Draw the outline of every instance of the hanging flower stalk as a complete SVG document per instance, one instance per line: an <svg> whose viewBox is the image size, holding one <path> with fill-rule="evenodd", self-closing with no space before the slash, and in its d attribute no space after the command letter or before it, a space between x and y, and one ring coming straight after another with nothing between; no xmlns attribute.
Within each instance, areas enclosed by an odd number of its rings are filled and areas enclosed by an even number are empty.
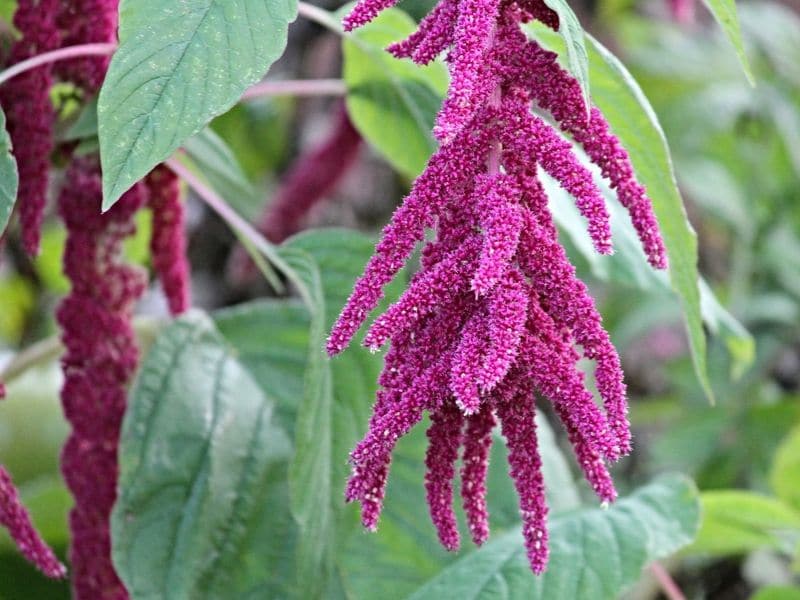
<svg viewBox="0 0 800 600"><path fill-rule="evenodd" d="M118 442L128 387L137 366L139 355L131 322L134 303L142 294L147 283L146 272L121 262L122 242L135 231L133 216L146 202L145 187L139 183L127 193L105 214L101 213L102 188L99 167L95 159L74 159L67 175L69 183L61 192L58 208L68 232L64 257L64 270L73 288L57 309L57 319L62 329L62 340L66 349L62 362L65 378L61 394L65 415L73 428L61 455L62 472L76 503L70 514L72 582L76 599L127 599L127 594L111 563L109 518L116 495Z"/></svg>
<svg viewBox="0 0 800 600"><path fill-rule="evenodd" d="M63 2L58 17L58 25L61 32L64 46L92 43L116 43L116 35L118 0L70 0ZM102 84L110 60L110 56L95 56L91 57L82 57L56 63L54 67L56 75L62 80L70 82L90 93L94 93Z"/></svg>
<svg viewBox="0 0 800 600"><path fill-rule="evenodd" d="M617 497L607 466L632 450L621 363L585 285L578 279L560 243L539 175L544 170L574 197L598 253L612 253L608 211L593 178L555 128L530 111L533 104L548 112L563 132L582 145L629 212L651 265L666 268L666 255L649 199L635 177L627 154L596 107L587 112L578 82L558 66L555 56L524 36L519 24L535 19L557 28L558 16L538 0L442 0L408 39L390 46L391 53L424 64L446 51L452 81L433 130L441 145L392 219L328 338L328 354L341 353L382 296L382 288L397 274L428 227L436 230L436 239L424 245L420 269L401 298L371 324L363 343L373 351L390 343L368 432L351 453L352 473L346 489L347 501L360 501L364 527L377 528L393 449L399 438L430 413L425 485L431 517L443 546L454 551L460 543L453 503L456 462L461 455L461 496L472 540L479 545L489 537L486 480L492 429L498 420L509 449L510 472L519 495L524 537L532 570L541 574L548 561L545 495L535 425L535 394L549 399L567 432L584 475L602 501L611 502ZM391 4L392 0L362 0L344 20L348 30L366 23ZM604 407L597 407L577 363L583 357L594 361L596 385Z"/></svg>
<svg viewBox="0 0 800 600"><path fill-rule="evenodd" d="M161 283L171 314L177 315L187 311L191 304L190 271L186 253L185 214L179 178L165 166L159 166L150 173L144 181L149 193L149 205L152 210L152 234L150 245L153 268Z"/></svg>
<svg viewBox="0 0 800 600"><path fill-rule="evenodd" d="M18 206L23 246L30 256L38 255L40 243L40 232L45 210L49 179L49 163L53 145L54 110L50 98L50 89L52 81L52 65L44 65L14 77L13 84L0 88L0 102L6 114L7 126L19 172ZM20 0L13 19L14 25L22 36L12 47L8 63L13 64L59 47L59 36L56 20L60 0Z"/></svg>
<svg viewBox="0 0 800 600"><path fill-rule="evenodd" d="M58 560L53 552L46 544L35 529L26 510L22 505L17 491L9 474L4 467L0 466L0 525L6 528L22 553L26 558L48 577L55 578L65 577L66 569Z"/></svg>

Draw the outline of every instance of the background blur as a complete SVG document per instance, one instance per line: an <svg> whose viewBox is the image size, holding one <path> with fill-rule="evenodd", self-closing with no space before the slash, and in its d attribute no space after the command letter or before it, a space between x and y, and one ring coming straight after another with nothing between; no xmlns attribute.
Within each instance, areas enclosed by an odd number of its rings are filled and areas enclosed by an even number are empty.
<svg viewBox="0 0 800 600"><path fill-rule="evenodd" d="M693 373L677 302L670 296L649 294L588 278L622 358L629 386L636 445L634 455L614 471L621 491L670 469L690 474L703 492L704 522L698 541L668 565L688 598L800 599L800 269L800 3L742 2L738 9L757 86L748 85L734 53L702 5L693 6L678 20L667 1L602 0L571 3L585 27L616 53L636 77L657 112L667 136L689 216L699 236L701 270L720 302L745 326L755 339L755 355L747 361L747 350L727 347L719 337L710 337L710 371L718 405L710 407ZM10 469L46 538L64 555L69 498L58 477L57 456L66 432L58 400L60 375L56 361L48 367L33 370L12 383L8 400L0 404L0 461ZM339 99L275 99L242 104L215 122L214 128L235 152L254 190L238 197L237 208L256 222L295 160L323 142L337 121ZM9 235L0 269L0 346L6 359L18 350L56 335L52 309L67 287L59 272L63 230L53 217L46 226L41 257L32 264L21 251L14 230ZM338 225L375 233L402 197L410 182L397 174L364 143L357 158L335 187L302 217L303 227ZM190 199L191 258L195 304L209 310L270 293L265 282L239 276L232 258L236 240L223 223ZM284 78L340 77L340 40L301 18L290 29L289 48L269 75ZM21 559L0 531L0 598L10 600L68 597L66 585L48 583ZM138 238L127 246L130 259L145 262L148 222L143 217ZM153 289L139 307L143 315L166 316L159 290ZM425 0L407 0L399 5L417 19L427 11ZM629 597L657 598L657 586L645 579ZM794 465L795 481L770 476L777 463ZM11 33L6 25L0 32L8 43ZM54 102L68 102L55 91Z"/></svg>

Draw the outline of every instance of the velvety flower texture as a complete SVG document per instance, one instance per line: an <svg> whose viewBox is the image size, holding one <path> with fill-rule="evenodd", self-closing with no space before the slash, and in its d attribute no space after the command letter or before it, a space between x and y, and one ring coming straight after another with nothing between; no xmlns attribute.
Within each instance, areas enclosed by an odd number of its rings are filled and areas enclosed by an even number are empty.
<svg viewBox="0 0 800 600"><path fill-rule="evenodd" d="M74 597L79 600L121 600L128 596L111 563L109 518L116 496L118 441L126 403L127 389L137 367L139 355L131 322L133 306L146 287L146 272L121 262L122 242L135 231L133 216L146 203L146 188L140 183L133 187L108 212L101 214L102 187L99 166L94 158L73 159L65 179L70 183L60 193L58 208L68 232L64 256L64 270L73 288L57 309L57 319L62 329L62 340L66 349L62 359L65 381L61 393L64 413L73 428L60 457L62 472L76 503L70 514L72 580Z"/></svg>
<svg viewBox="0 0 800 600"><path fill-rule="evenodd" d="M544 170L574 197L598 252L612 252L607 208L591 176L556 129L531 111L532 104L545 111L597 163L629 213L652 266L666 268L666 255L650 202L635 177L628 156L596 107L587 114L578 83L556 63L556 56L525 37L519 23L536 18L555 28L559 18L539 0L441 0L412 36L388 48L394 55L425 63L445 51L451 74L450 88L437 119L435 133L442 144L393 216L328 339L327 350L332 355L342 351L382 297L382 288L396 275L428 228L435 228L436 239L424 245L420 268L399 300L373 322L363 342L373 351L390 342L369 430L350 455L353 469L345 498L362 503L362 523L371 530L377 526L394 446L428 411L430 419L425 485L431 516L443 546L452 550L460 545L453 503L453 479L461 456L461 497L471 537L478 545L487 539L489 528L485 492L492 429L498 420L509 450L510 473L519 494L524 536L531 568L537 573L544 571L548 557L545 497L535 424L535 394L548 398L566 430L586 478L602 501L611 502L617 496L606 465L631 450L624 382L619 359L585 285L578 278L560 243L539 175ZM394 0L362 0L344 21L347 29L363 25ZM604 407L597 406L576 363L582 358L594 360L596 386Z"/></svg>
<svg viewBox="0 0 800 600"><path fill-rule="evenodd" d="M47 198L50 155L53 149L54 110L49 96L52 79L52 65L45 65L19 75L0 88L0 101L7 118L7 124L19 173L18 209L19 213L23 246L31 256L38 254L40 243L40 232ZM59 47L59 39L56 17L60 4L59 0L20 0L12 22L22 36L12 47L8 63L13 64Z"/></svg>
<svg viewBox="0 0 800 600"><path fill-rule="evenodd" d="M58 18L58 23L64 46L92 43L110 43L116 41L116 30L118 14L118 0L70 0L62 3ZM55 72L60 79L71 82L89 93L93 93L100 88L111 57L99 56L97 57L81 57L56 63L54 67Z"/></svg>
<svg viewBox="0 0 800 600"><path fill-rule="evenodd" d="M6 469L0 465L0 525L6 528L24 556L47 576L53 578L60 578L66 576L66 570L49 547L45 543L36 531L26 510L21 503L16 489Z"/></svg>
<svg viewBox="0 0 800 600"><path fill-rule="evenodd" d="M171 314L177 315L187 311L191 304L190 271L186 254L185 213L179 178L170 170L162 165L153 170L144 181L149 193L149 205L153 212L152 231L150 245L153 267L161 283Z"/></svg>

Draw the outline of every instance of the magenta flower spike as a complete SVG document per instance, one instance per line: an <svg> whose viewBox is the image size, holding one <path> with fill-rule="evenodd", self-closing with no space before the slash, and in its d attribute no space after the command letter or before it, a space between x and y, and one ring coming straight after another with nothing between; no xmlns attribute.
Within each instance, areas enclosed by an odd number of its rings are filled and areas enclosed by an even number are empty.
<svg viewBox="0 0 800 600"><path fill-rule="evenodd" d="M35 529L27 511L22 504L17 491L6 469L0 464L0 525L6 528L22 554L27 559L48 577L56 579L63 578L66 574L66 569L60 562Z"/></svg>
<svg viewBox="0 0 800 600"><path fill-rule="evenodd" d="M178 315L189 309L191 304L191 284L190 269L186 254L185 213L179 178L165 166L159 166L150 173L145 180L149 198L149 205L153 212L152 233L150 244L153 268L160 281L172 315Z"/></svg>
<svg viewBox="0 0 800 600"><path fill-rule="evenodd" d="M49 158L54 148L53 131L55 117L50 95L52 80L52 65L45 65L16 76L10 84L0 87L0 101L7 118L7 126L19 172L18 208L21 230L22 243L28 255L35 256L39 252L41 228L44 219L49 181ZM56 19L60 2L56 0L20 0L12 22L22 37L12 45L8 63L13 64L58 47L60 42Z"/></svg>
<svg viewBox="0 0 800 600"><path fill-rule="evenodd" d="M147 201L144 184L138 184L128 192L105 214L100 211L102 192L99 166L94 159L74 159L66 176L71 184L63 189L59 198L59 212L66 225L68 233L64 257L64 271L72 283L71 291L58 308L56 317L62 329L62 340L66 349L62 359L65 380L61 393L63 408L72 430L61 455L61 470L76 503L70 514L72 581L74 597L79 600L121 600L129 597L111 562L110 515L116 496L118 440L126 403L127 389L138 363L139 354L131 322L133 306L146 287L145 272L121 262L123 240L135 231L133 216Z"/></svg>
<svg viewBox="0 0 800 600"><path fill-rule="evenodd" d="M608 209L590 171L578 160L567 138L581 144L628 210L652 266L666 268L666 255L650 202L635 176L628 156L596 107L588 120L579 84L556 63L556 56L526 38L519 25L536 18L555 29L559 17L540 0L442 0L409 38L389 46L390 53L425 64L444 51L451 75L450 87L436 122L435 134L441 145L390 222L329 336L327 348L331 356L343 350L381 299L383 288L399 271L428 228L435 230L435 239L423 244L421 265L404 294L371 324L363 343L372 350L390 344L368 432L351 453L352 472L345 499L362 503L362 522L370 529L377 528L394 445L429 412L426 488L431 518L444 547L453 551L460 544L452 485L461 455L462 502L470 535L477 545L489 538L486 475L493 428L498 420L509 451L510 472L519 496L524 538L531 569L538 574L547 567L547 511L535 423L537 396L549 400L565 429L585 478L604 503L617 497L607 465L631 451L625 387L619 359L586 286L578 279L560 241L538 173L547 172L575 199L597 252L612 253ZM368 22L392 2L381 0L362 0L345 20L348 29ZM583 358L596 362L595 380L602 407L597 404L577 363ZM549 120L534 114L533 107L549 112Z"/></svg>

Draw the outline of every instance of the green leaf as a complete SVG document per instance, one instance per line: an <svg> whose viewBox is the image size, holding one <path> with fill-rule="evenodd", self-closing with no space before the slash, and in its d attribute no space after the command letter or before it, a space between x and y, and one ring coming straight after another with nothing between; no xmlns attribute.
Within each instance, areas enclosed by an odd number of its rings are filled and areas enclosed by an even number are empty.
<svg viewBox="0 0 800 600"><path fill-rule="evenodd" d="M752 86L755 82L754 77L745 51L735 0L704 0L705 4L719 24L734 48L748 81Z"/></svg>
<svg viewBox="0 0 800 600"><path fill-rule="evenodd" d="M659 222L669 258L670 283L682 302L695 371L708 399L713 400L707 367L706 340L703 328L697 264L697 237L688 220L676 182L666 139L654 111L636 82L620 61L597 41L587 35L591 43L590 60L593 83L593 100L608 120L612 129L629 153L638 179L646 188Z"/></svg>
<svg viewBox="0 0 800 600"><path fill-rule="evenodd" d="M388 44L405 38L417 28L415 22L398 8L384 11L371 23L355 31L343 39L343 77L348 88L347 101L348 112L355 126L364 138L396 169L410 178L416 177L424 168L429 157L437 146L432 134L435 116L447 86L447 71L439 61L423 68L411 62L394 58L385 49Z"/></svg>
<svg viewBox="0 0 800 600"><path fill-rule="evenodd" d="M800 587L780 586L768 586L758 590L751 598L751 600L800 600Z"/></svg>
<svg viewBox="0 0 800 600"><path fill-rule="evenodd" d="M183 148L198 171L223 198L240 213L249 213L255 200L259 196L240 166L238 161L229 147L212 129L207 127L184 142Z"/></svg>
<svg viewBox="0 0 800 600"><path fill-rule="evenodd" d="M800 463L800 427L796 427L783 441L776 452L770 474L770 483L777 496L800 512Z"/></svg>
<svg viewBox="0 0 800 600"><path fill-rule="evenodd" d="M703 329L697 260L697 237L688 220L676 182L666 138L653 109L633 77L615 56L588 34L593 103L603 112L612 130L629 153L637 178L646 188L659 222L669 258L671 285L682 301L695 372L708 398L713 401L713 394L708 376L705 335ZM561 39L543 26L530 27L537 38L557 50L561 49Z"/></svg>
<svg viewBox="0 0 800 600"><path fill-rule="evenodd" d="M17 197L19 181L16 161L11 152L12 148L11 140L6 127L6 119L4 111L0 107L0 235L4 232L10 218Z"/></svg>
<svg viewBox="0 0 800 600"><path fill-rule="evenodd" d="M113 560L132 597L168 599L232 597L270 579L274 565L248 551L252 533L269 513L262 504L277 484L275 473L288 454L288 442L282 431L271 424L272 404L234 356L207 316L195 311L175 321L156 339L139 371L131 393L120 444L120 493L112 517Z"/></svg>
<svg viewBox="0 0 800 600"><path fill-rule="evenodd" d="M714 555L728 555L741 554L763 547L782 549L788 553L792 552L800 534L800 513L777 499L746 491L730 490L704 492L700 497L703 511L703 521L696 540L688 550L692 553L702 553Z"/></svg>
<svg viewBox="0 0 800 600"><path fill-rule="evenodd" d="M558 33L562 36L566 50L567 68L580 85L588 118L591 107L589 78L590 80L588 55L586 49L584 31L577 17L566 0L545 0L545 4L551 9L556 12L559 18L559 28Z"/></svg>
<svg viewBox="0 0 800 600"><path fill-rule="evenodd" d="M424 464L427 441L425 431L427 423L422 423L400 441L394 453L384 507L378 531L371 535L355 530L337 553L337 562L343 587L355 598L379 598L386 600L406 598L427 581L437 576L446 566L459 558L459 554L447 553L441 546L431 522L425 497L424 478ZM512 528L518 536L519 501L508 471L507 454L504 442L497 433L491 453L487 483L487 495L493 539ZM538 421L540 451L542 458L548 505L552 515L574 510L579 504L576 485L566 461L545 418ZM472 551L468 530L461 526L462 556Z"/></svg>
<svg viewBox="0 0 800 600"><path fill-rule="evenodd" d="M550 520L550 562L546 572L538 578L531 573L519 529L493 538L484 547L468 554L445 569L410 597L414 600L426 600L505 598L567 600L579 598L606 599L617 598L622 590L638 580L642 569L649 562L670 555L692 540L699 521L699 509L696 490L690 480L680 476L670 476L659 479L606 509L581 510L556 516Z"/></svg>
<svg viewBox="0 0 800 600"><path fill-rule="evenodd" d="M380 358L359 347L351 348L330 363L323 350L326 334L373 249L373 242L363 235L343 230L324 230L296 236L279 248L281 254L307 285L311 315L303 396L298 407L295 428L295 454L289 470L291 509L300 529L298 548L298 583L305 597L313 597L321 592L333 573L333 552L341 531L340 519L343 511L342 492L348 471L346 458L368 421L369 411L374 399L376 381L381 365ZM396 297L399 289L389 287L387 297Z"/></svg>
<svg viewBox="0 0 800 600"><path fill-rule="evenodd" d="M122 194L158 164L166 159L188 138L199 131L214 117L228 110L248 87L258 81L283 51L286 43L288 24L297 16L296 0L190 0L174 3L151 0L123 0L120 4L120 46L112 60L99 97L98 116L104 192L103 209L109 209Z"/></svg>
<svg viewBox="0 0 800 600"><path fill-rule="evenodd" d="M574 248L596 279L636 288L646 292L671 293L672 289L667 274L653 269L647 262L635 231L625 210L616 202L614 194L603 179L595 178L606 200L611 219L615 252L613 256L601 256L594 249L586 233L586 222L577 209L571 197L555 180L542 173L542 180L549 199L549 205L558 225L567 235ZM711 333L724 341L732 357L732 376L737 379L752 364L755 356L755 342L749 333L720 303L706 282L701 277L700 282L701 313L703 321Z"/></svg>
<svg viewBox="0 0 800 600"><path fill-rule="evenodd" d="M63 133L63 140L70 141L84 140L88 138L96 138L98 131L98 121L97 112L98 98L95 96L89 100L81 110L76 119L68 129Z"/></svg>

